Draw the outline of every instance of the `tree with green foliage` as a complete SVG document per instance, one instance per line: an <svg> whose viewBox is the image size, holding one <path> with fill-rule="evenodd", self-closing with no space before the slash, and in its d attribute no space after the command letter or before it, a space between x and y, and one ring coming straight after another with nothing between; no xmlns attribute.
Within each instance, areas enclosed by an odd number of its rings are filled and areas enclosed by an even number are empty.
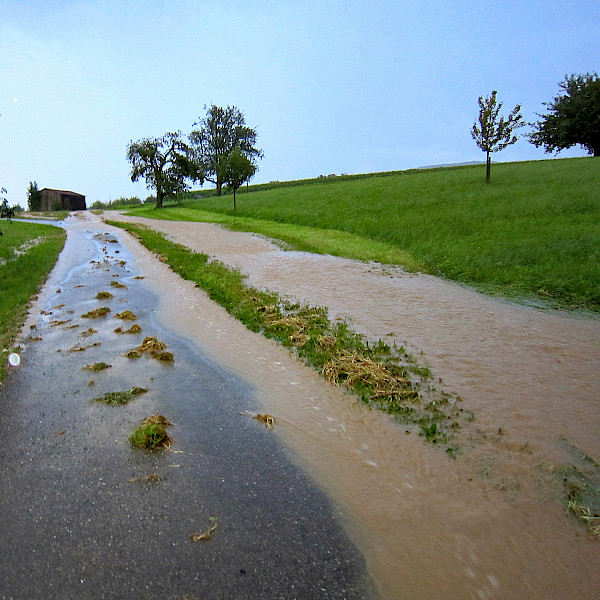
<svg viewBox="0 0 600 600"><path fill-rule="evenodd" d="M549 112L545 115L538 114L541 120L530 125L537 130L528 136L531 143L537 147L544 146L546 152L557 152L579 144L595 157L600 157L600 79L597 74L590 74L565 76L565 80L559 83L559 87L564 93L559 93L552 102L544 103Z"/></svg>
<svg viewBox="0 0 600 600"><path fill-rule="evenodd" d="M236 147L226 156L221 159L220 169L223 179L224 184L233 189L234 201L234 210L236 210L236 191L242 184L250 179L255 173L257 169L256 165L245 155L239 147Z"/></svg>
<svg viewBox="0 0 600 600"><path fill-rule="evenodd" d="M472 130L472 136L480 149L486 152L486 184L491 182L491 153L499 151L516 142L519 138L513 133L516 129L526 125L520 112L521 106L517 105L506 118L498 116L503 103L497 103L497 91L492 91L491 96L485 98L479 97L478 103L480 108L478 120L474 124Z"/></svg>
<svg viewBox="0 0 600 600"><path fill-rule="evenodd" d="M2 201L0 204L0 218L5 218L9 219L14 217L14 209L8 206L8 201L5 195L7 192L6 188L0 188L0 200Z"/></svg>
<svg viewBox="0 0 600 600"><path fill-rule="evenodd" d="M214 105L207 109L206 116L194 124L198 129L192 131L189 136L190 142L194 149L196 160L199 166L205 172L205 179L216 185L216 195L220 196L222 192L222 186L224 182L222 168L224 164L223 160L236 148L256 167L256 158L263 158L263 152L255 147L257 135L256 130L246 126L245 118L242 112L234 106L223 109Z"/></svg>
<svg viewBox="0 0 600 600"><path fill-rule="evenodd" d="M38 188L37 182L29 182L27 193L28 205L28 210L33 212L40 210L41 202L41 196L40 192Z"/></svg>
<svg viewBox="0 0 600 600"><path fill-rule="evenodd" d="M203 182L204 178L203 170L192 158L191 148L182 140L179 132L170 132L158 138L148 138L135 142L130 142L127 149L127 158L132 163L131 179L133 183L142 177L146 180L148 189L156 190L156 208L162 208L165 197L190 189L185 180L199 181Z"/></svg>

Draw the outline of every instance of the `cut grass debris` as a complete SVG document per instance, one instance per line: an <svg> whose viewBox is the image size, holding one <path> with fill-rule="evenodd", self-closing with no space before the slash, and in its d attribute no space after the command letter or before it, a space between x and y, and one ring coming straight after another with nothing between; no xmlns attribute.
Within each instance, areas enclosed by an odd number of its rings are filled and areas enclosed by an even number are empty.
<svg viewBox="0 0 600 600"><path fill-rule="evenodd" d="M268 414L259 414L261 413L255 415L249 412L250 411L245 411L243 414L247 415L257 420L261 423L265 425L268 429L272 429L274 425L275 421L274 417Z"/></svg>
<svg viewBox="0 0 600 600"><path fill-rule="evenodd" d="M80 316L83 318L87 318L94 319L106 317L111 311L109 307L100 307Z"/></svg>
<svg viewBox="0 0 600 600"><path fill-rule="evenodd" d="M342 386L356 394L368 405L393 415L395 419L420 433L428 442L445 444L454 436L471 413L460 408L460 399L438 390L430 384L431 374L428 369L421 367L403 348L391 347L382 341L373 343L351 330L345 322L331 322L326 308L286 303L275 293L246 286L244 276L237 270L167 240L158 233L142 226L120 223L113 223L133 233L151 251L166 258L172 269L183 277L191 280L208 293L209 297L223 306L251 330L278 341L296 354L333 384ZM137 353L144 352L146 342L150 345L156 342L155 338L146 338L145 343L133 350Z"/></svg>
<svg viewBox="0 0 600 600"><path fill-rule="evenodd" d="M128 358L136 359L141 357L143 353L149 354L153 358L165 363L174 363L174 357L172 353L164 350L167 348L166 344L151 336L147 336L139 346L131 350L124 355Z"/></svg>
<svg viewBox="0 0 600 600"><path fill-rule="evenodd" d="M128 310L115 314L114 318L116 318L124 320L134 321L138 318L137 317L132 311Z"/></svg>
<svg viewBox="0 0 600 600"><path fill-rule="evenodd" d="M155 450L158 449L169 449L173 440L166 431L166 427L173 425L165 416L155 414L143 420L141 424L129 438L131 445L135 448Z"/></svg>
<svg viewBox="0 0 600 600"><path fill-rule="evenodd" d="M85 338L95 334L99 332L98 331L92 328L88 328L86 331L82 332L81 331L81 336Z"/></svg>
<svg viewBox="0 0 600 600"><path fill-rule="evenodd" d="M198 533L193 533L189 535L192 542L206 542L210 540L215 530L217 529L218 525L216 517L212 517L208 520L213 524L208 526L208 528L204 532Z"/></svg>
<svg viewBox="0 0 600 600"><path fill-rule="evenodd" d="M99 363L89 364L81 368L82 369L95 372L101 371L112 367L108 364L103 362L97 362Z"/></svg>
<svg viewBox="0 0 600 600"><path fill-rule="evenodd" d="M129 329L125 329L125 330L120 327L117 328L113 331L118 334L138 334L142 332L142 330L141 326L137 324L133 324Z"/></svg>
<svg viewBox="0 0 600 600"><path fill-rule="evenodd" d="M124 405L131 401L135 396L147 393L148 390L140 387L134 387L129 390L120 392L110 392L106 393L101 397L95 398L94 401L98 402L102 402L109 405Z"/></svg>
<svg viewBox="0 0 600 600"><path fill-rule="evenodd" d="M126 289L128 287L124 284L122 284L114 280L110 282L110 286L116 288L122 288Z"/></svg>
<svg viewBox="0 0 600 600"><path fill-rule="evenodd" d="M113 298L113 294L107 291L101 291L99 292L98 292L95 298L99 300L108 299L109 299Z"/></svg>
<svg viewBox="0 0 600 600"><path fill-rule="evenodd" d="M90 348L97 347L98 347L102 344L100 342L96 342L85 346L74 346L67 351L72 352L82 352Z"/></svg>

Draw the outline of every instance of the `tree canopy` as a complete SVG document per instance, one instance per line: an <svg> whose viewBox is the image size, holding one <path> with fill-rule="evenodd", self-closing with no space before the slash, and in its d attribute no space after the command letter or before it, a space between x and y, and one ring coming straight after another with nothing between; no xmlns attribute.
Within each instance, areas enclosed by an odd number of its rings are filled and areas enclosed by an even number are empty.
<svg viewBox="0 0 600 600"><path fill-rule="evenodd" d="M236 192L239 187L253 176L257 168L244 154L239 147L235 147L227 156L223 157L220 168L224 183L233 189L234 199L234 211L236 208Z"/></svg>
<svg viewBox="0 0 600 600"><path fill-rule="evenodd" d="M525 125L522 115L520 114L521 106L517 105L506 118L498 116L503 103L497 103L497 91L492 91L491 95L485 98L479 97L478 103L480 108L478 120L473 124L472 135L478 146L486 153L486 183L490 183L491 161L490 153L499 151L516 142L519 138L514 134L514 130Z"/></svg>
<svg viewBox="0 0 600 600"><path fill-rule="evenodd" d="M595 73L591 74L566 76L559 86L563 93L559 93L552 102L544 103L548 110L548 114L544 115L538 114L541 120L531 124L535 131L529 135L529 139L536 147L544 146L546 152L558 152L576 145L580 145L596 157L600 156L600 77Z"/></svg>
<svg viewBox="0 0 600 600"><path fill-rule="evenodd" d="M41 204L41 195L36 181L29 183L27 194L28 207L29 211L39 211Z"/></svg>
<svg viewBox="0 0 600 600"><path fill-rule="evenodd" d="M224 164L223 160L236 148L256 167L256 159L263 157L263 152L255 147L257 135L255 130L246 125L243 113L235 106L224 108L213 105L207 109L206 115L193 125L199 128L192 131L188 137L193 147L196 161L205 174L205 179L216 185L216 195L221 196L222 186L224 182L222 168Z"/></svg>
<svg viewBox="0 0 600 600"><path fill-rule="evenodd" d="M203 182L204 176L202 168L193 160L190 147L182 140L179 132L170 132L158 138L148 138L135 142L130 142L127 149L127 158L132 164L131 179L133 183L142 177L146 180L148 189L156 190L156 208L162 208L164 197L186 191L189 187L186 180L199 181Z"/></svg>

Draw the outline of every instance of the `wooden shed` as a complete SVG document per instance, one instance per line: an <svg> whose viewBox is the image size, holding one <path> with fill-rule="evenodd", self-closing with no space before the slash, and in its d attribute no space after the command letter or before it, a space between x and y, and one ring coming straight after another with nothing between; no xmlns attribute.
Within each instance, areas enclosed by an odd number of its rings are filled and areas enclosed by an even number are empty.
<svg viewBox="0 0 600 600"><path fill-rule="evenodd" d="M86 210L86 205L85 196L74 192L44 188L40 192L40 211L69 210Z"/></svg>

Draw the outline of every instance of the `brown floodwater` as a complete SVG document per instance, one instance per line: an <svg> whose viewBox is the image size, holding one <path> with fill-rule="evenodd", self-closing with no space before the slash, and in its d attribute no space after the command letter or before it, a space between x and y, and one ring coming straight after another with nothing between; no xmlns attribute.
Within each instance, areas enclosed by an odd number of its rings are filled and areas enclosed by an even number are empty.
<svg viewBox="0 0 600 600"><path fill-rule="evenodd" d="M584 526L566 513L561 471L566 465L585 466L582 454L600 460L600 320L538 310L488 298L469 289L433 277L405 273L401 269L300 252L285 252L260 236L227 231L211 224L145 221L181 244L215 257L247 274L249 283L316 306L328 306L331 316L348 319L357 332L409 348L434 374L439 387L462 398L464 408L472 410L476 418L460 434L461 453L454 459L377 411L371 411L319 377L278 345L247 330L190 283L183 281L133 242L127 243L147 273L147 283L163 297L161 319L197 344L209 357L253 383L262 410L276 416L276 431L297 461L332 497L345 527L364 556L383 599L597 598L600 587L600 541L591 537Z"/></svg>

